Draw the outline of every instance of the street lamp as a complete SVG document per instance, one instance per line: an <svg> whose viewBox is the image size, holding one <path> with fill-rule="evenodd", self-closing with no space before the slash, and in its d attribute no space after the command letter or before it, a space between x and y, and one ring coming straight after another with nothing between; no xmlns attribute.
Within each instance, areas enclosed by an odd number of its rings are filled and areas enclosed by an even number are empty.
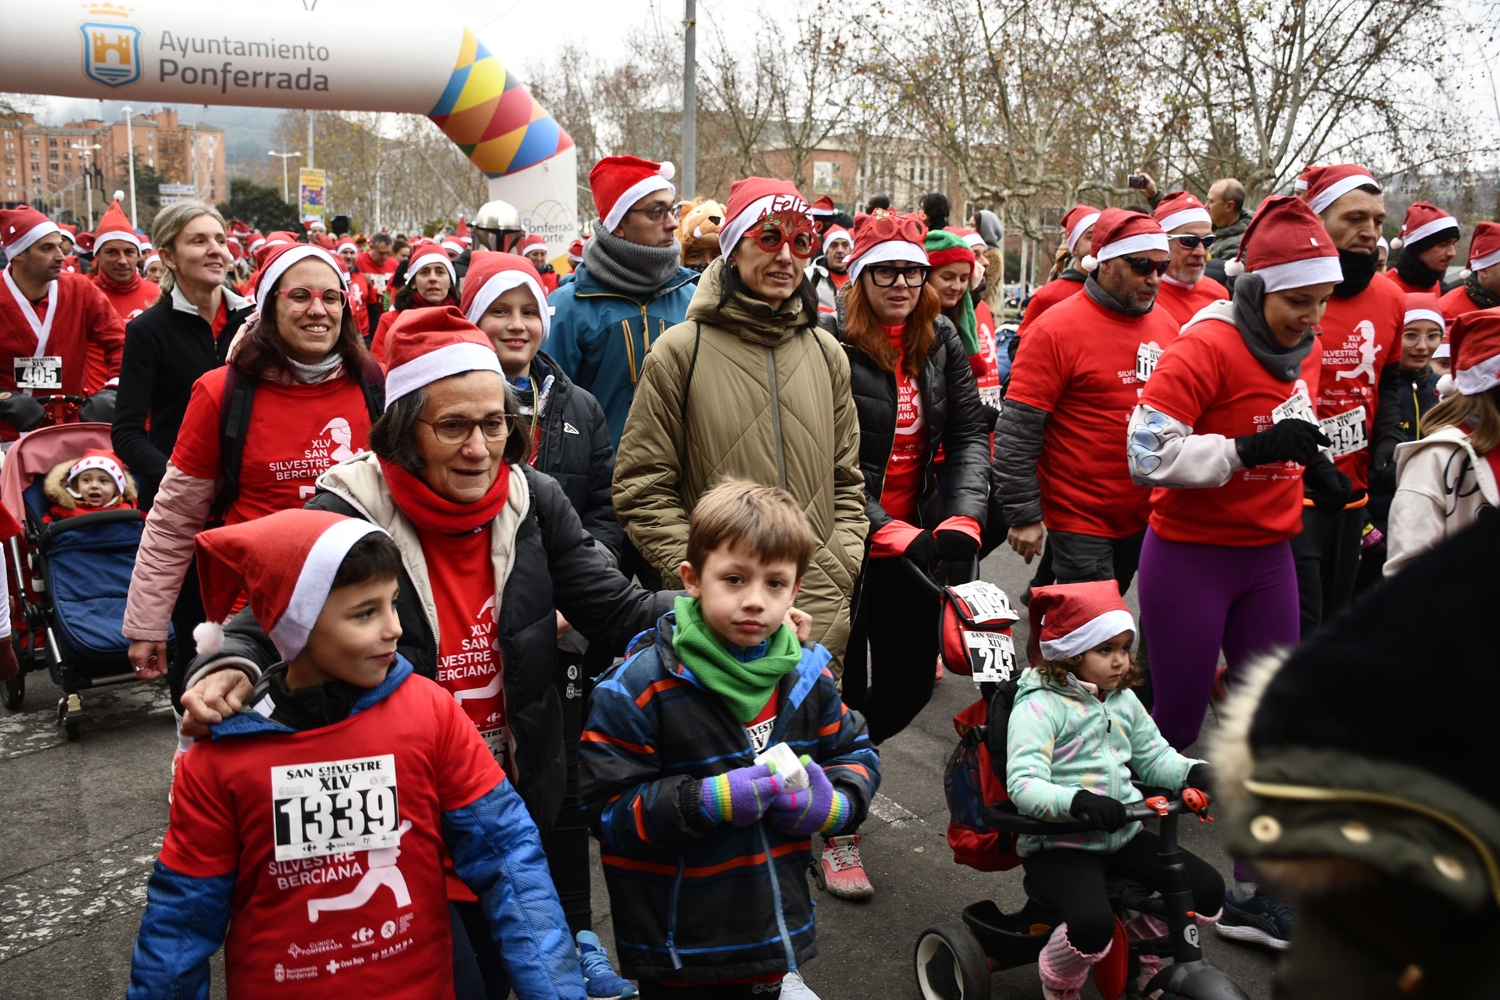
<svg viewBox="0 0 1500 1000"><path fill-rule="evenodd" d="M84 168L85 174L88 227L91 232L94 227L90 162L92 151L103 148L100 144L94 144L86 145L82 143L73 143L70 148L81 152L85 162Z"/></svg>
<svg viewBox="0 0 1500 1000"><path fill-rule="evenodd" d="M288 173L288 159L302 156L301 151L287 152L278 152L273 150L268 152L268 156L281 157L283 164L283 200L289 204Z"/></svg>
<svg viewBox="0 0 1500 1000"><path fill-rule="evenodd" d="M128 167L130 198L130 219L132 228L137 228L136 191L132 124L134 109L127 105L122 108L127 131Z"/></svg>

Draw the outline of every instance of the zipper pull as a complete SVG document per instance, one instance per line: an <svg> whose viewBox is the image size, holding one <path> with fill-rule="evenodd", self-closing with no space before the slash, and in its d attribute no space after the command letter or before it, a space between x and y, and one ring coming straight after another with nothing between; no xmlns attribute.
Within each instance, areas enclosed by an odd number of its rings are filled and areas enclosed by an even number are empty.
<svg viewBox="0 0 1500 1000"><path fill-rule="evenodd" d="M667 947L674 970L679 970L684 967L675 949L673 938L674 935L669 935L667 942Z"/></svg>

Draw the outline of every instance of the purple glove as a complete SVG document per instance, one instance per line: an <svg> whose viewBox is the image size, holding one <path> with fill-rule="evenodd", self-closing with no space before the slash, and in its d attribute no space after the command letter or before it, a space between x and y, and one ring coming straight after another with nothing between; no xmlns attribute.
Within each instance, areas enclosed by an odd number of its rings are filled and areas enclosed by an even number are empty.
<svg viewBox="0 0 1500 1000"><path fill-rule="evenodd" d="M767 812L767 817L775 828L784 833L796 836L810 836L815 833L829 833L842 827L852 812L849 800L832 786L821 767L807 755L801 758L807 773L810 788L804 791L779 793L774 797Z"/></svg>
<svg viewBox="0 0 1500 1000"><path fill-rule="evenodd" d="M746 826L760 819L780 789L782 780L775 774L775 764L768 762L764 764L738 768L710 778L702 779L700 786L702 810L704 817L714 823L730 822L738 826Z"/></svg>

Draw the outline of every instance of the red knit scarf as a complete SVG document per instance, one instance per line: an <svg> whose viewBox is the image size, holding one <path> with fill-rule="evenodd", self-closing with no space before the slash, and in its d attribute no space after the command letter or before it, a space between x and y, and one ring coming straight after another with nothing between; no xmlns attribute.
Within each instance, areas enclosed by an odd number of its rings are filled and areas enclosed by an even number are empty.
<svg viewBox="0 0 1500 1000"><path fill-rule="evenodd" d="M488 524L497 516L508 500L511 466L502 463L492 486L484 497L473 503L458 503L438 495L425 481L386 459L379 458L389 492L400 510L420 530L432 533L454 535L472 532Z"/></svg>
<svg viewBox="0 0 1500 1000"><path fill-rule="evenodd" d="M111 278L100 267L93 275L95 281L103 290L116 294L124 294L134 290L139 287L143 279L139 274L133 271L131 280L123 284L117 282Z"/></svg>

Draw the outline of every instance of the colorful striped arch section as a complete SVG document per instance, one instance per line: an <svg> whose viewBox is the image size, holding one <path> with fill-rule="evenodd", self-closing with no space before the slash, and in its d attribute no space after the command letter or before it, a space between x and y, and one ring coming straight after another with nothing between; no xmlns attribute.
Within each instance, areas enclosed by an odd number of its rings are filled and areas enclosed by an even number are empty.
<svg viewBox="0 0 1500 1000"><path fill-rule="evenodd" d="M518 77L511 74L466 27L457 61L447 86L429 116L481 171L491 178L512 174L550 158L574 145L570 136L534 98Z"/></svg>

